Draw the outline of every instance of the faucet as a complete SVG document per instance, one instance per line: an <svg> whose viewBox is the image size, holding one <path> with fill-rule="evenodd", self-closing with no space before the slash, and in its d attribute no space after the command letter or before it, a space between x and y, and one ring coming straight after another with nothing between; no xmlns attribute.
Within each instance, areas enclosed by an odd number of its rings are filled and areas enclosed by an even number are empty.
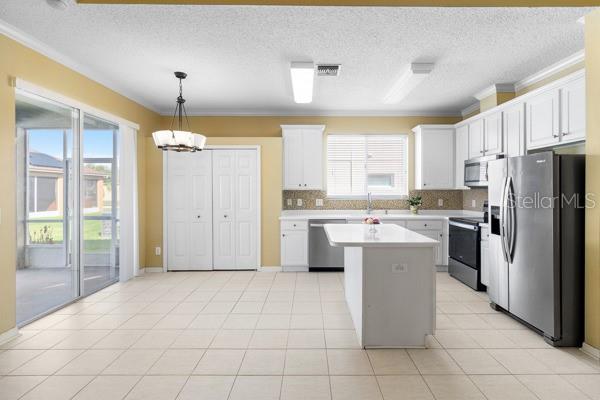
<svg viewBox="0 0 600 400"><path fill-rule="evenodd" d="M372 205L372 196L371 192L368 192L367 195L367 211L366 209L367 214L371 214L373 210Z"/></svg>

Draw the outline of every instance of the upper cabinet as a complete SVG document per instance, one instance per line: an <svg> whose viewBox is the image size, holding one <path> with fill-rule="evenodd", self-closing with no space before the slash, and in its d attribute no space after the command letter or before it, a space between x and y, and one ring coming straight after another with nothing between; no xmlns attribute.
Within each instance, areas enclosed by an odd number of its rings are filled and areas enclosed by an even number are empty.
<svg viewBox="0 0 600 400"><path fill-rule="evenodd" d="M525 147L525 107L524 103L518 103L508 107L503 110L503 134L505 145L505 153L506 157L521 156L526 154Z"/></svg>
<svg viewBox="0 0 600 400"><path fill-rule="evenodd" d="M554 144L559 142L560 135L559 134L559 110L560 89L553 88L540 93L526 101L526 114L527 146L528 149L543 147Z"/></svg>
<svg viewBox="0 0 600 400"><path fill-rule="evenodd" d="M438 189L454 189L455 185L454 164L454 147L455 145L454 126L450 125L419 125L413 129L415 136L415 189L419 190Z"/></svg>
<svg viewBox="0 0 600 400"><path fill-rule="evenodd" d="M503 153L502 113L500 111L487 115L483 118L484 124L484 144L483 155L494 155Z"/></svg>
<svg viewBox="0 0 600 400"><path fill-rule="evenodd" d="M468 124L468 128L469 132L468 151L469 159L480 157L484 155L484 123L483 119L476 119Z"/></svg>
<svg viewBox="0 0 600 400"><path fill-rule="evenodd" d="M586 98L585 75L581 76L565 84L561 89L561 141L566 142L577 141L585 139L586 131Z"/></svg>
<svg viewBox="0 0 600 400"><path fill-rule="evenodd" d="M284 175L283 190L323 190L323 137L324 125L282 125Z"/></svg>
<svg viewBox="0 0 600 400"><path fill-rule="evenodd" d="M469 125L456 126L455 135L455 189L468 189L464 185L464 162L469 159Z"/></svg>

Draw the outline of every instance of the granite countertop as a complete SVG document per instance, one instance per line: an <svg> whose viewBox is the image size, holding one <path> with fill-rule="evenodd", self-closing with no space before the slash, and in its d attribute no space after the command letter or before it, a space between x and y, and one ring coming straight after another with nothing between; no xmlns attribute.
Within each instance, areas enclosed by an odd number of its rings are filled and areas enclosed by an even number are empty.
<svg viewBox="0 0 600 400"><path fill-rule="evenodd" d="M432 247L438 244L437 241L402 227L392 224L373 225L359 224L325 224L324 226L327 237L331 246L338 247L404 247L408 248L423 247ZM377 232L368 232L374 227Z"/></svg>
<svg viewBox="0 0 600 400"><path fill-rule="evenodd" d="M334 219L361 220L367 217L379 217L381 220L406 219L420 220L445 219L452 217L482 217L484 213L480 212L463 210L422 210L417 214L413 214L408 210L388 210L387 215L384 210L373 210L371 214L367 214L365 210L283 210L279 218L281 220L298 220L321 219Z"/></svg>

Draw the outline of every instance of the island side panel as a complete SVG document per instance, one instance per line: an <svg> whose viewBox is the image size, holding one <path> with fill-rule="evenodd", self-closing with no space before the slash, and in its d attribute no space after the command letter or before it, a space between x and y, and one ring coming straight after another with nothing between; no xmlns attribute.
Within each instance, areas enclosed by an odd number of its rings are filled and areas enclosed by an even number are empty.
<svg viewBox="0 0 600 400"><path fill-rule="evenodd" d="M435 327L435 256L433 247L420 247L410 248L363 248L363 272L364 330L362 343L364 347L411 348L426 347L426 335L433 334Z"/></svg>
<svg viewBox="0 0 600 400"><path fill-rule="evenodd" d="M359 247L344 247L344 284L345 296L350 312L357 335L359 343L363 348L363 339L363 248Z"/></svg>

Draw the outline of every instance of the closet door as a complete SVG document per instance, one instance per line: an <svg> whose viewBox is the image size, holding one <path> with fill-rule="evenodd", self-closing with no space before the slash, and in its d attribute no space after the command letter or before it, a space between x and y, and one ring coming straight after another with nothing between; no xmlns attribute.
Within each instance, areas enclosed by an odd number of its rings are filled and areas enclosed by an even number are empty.
<svg viewBox="0 0 600 400"><path fill-rule="evenodd" d="M235 228L235 255L236 259L235 264L235 269L253 269L258 266L257 257L257 219L258 215L257 194L257 152L254 150L235 150L235 194L234 198L235 218L234 224Z"/></svg>
<svg viewBox="0 0 600 400"><path fill-rule="evenodd" d="M189 168L190 154L186 153L181 153L167 152L167 177L168 181L167 198L167 208L168 212L167 219L168 223L167 230L168 250L167 261L169 270L183 270L188 269L190 256L189 252L190 246L190 228L188 199L190 196L189 173Z"/></svg>
<svg viewBox="0 0 600 400"><path fill-rule="evenodd" d="M235 181L236 159L236 150L215 150L213 156L213 238L214 242L213 247L213 263L214 269L236 269L235 242L235 208L236 188Z"/></svg>
<svg viewBox="0 0 600 400"><path fill-rule="evenodd" d="M190 256L189 269L194 270L213 270L212 249L213 245L212 212L212 151L209 150L190 154L190 187L189 208L190 212L189 216L190 226Z"/></svg>

